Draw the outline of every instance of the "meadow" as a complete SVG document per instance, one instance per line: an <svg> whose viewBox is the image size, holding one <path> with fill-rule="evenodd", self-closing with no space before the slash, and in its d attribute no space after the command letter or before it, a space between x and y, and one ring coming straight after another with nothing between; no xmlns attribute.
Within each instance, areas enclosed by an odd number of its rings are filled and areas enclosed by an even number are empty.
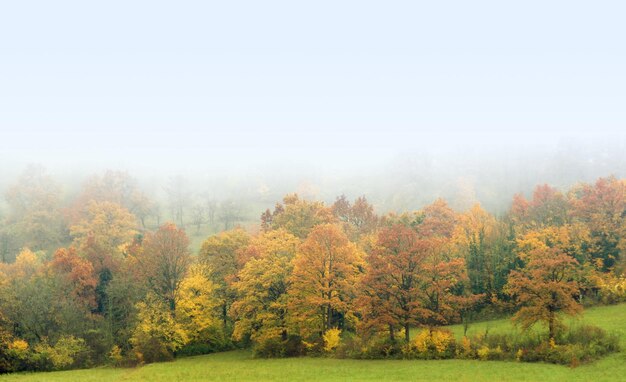
<svg viewBox="0 0 626 382"><path fill-rule="evenodd" d="M152 364L130 369L119 369L104 367L92 369L41 373L23 373L0 376L0 382L87 381L149 381L153 382L168 381L386 381L545 381L622 381L626 375L626 351L614 354L592 363L573 368L549 364L494 361L452 360L424 361L412 360L348 360L308 357L284 359L254 359L250 351L239 350L202 356L182 358L173 362ZM587 309L579 318L567 320L572 325L593 324L620 335L622 349L626 349L626 304ZM508 319L501 319L476 323L469 326L468 335L480 333L487 330L491 333L502 333L516 330ZM463 326L457 325L449 327L459 339L463 334Z"/></svg>

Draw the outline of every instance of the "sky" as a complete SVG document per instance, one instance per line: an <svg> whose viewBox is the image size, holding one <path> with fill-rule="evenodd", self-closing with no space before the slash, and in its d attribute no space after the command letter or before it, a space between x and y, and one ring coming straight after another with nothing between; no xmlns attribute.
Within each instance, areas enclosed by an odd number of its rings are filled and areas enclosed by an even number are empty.
<svg viewBox="0 0 626 382"><path fill-rule="evenodd" d="M569 142L596 144L623 142L626 125L626 22L626 3L619 1L304 1L36 1L22 0L0 2L0 166L17 166L31 161L53 166L101 166L174 171L192 168L210 171L246 171L264 166L307 166L321 170L364 168L392 162L399 156L423 151L462 156L467 150L491 152L522 151Z"/></svg>

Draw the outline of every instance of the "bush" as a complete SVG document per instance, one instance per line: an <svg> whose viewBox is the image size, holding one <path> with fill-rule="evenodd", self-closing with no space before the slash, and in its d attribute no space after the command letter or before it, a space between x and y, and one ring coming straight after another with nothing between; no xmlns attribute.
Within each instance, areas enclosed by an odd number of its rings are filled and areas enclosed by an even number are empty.
<svg viewBox="0 0 626 382"><path fill-rule="evenodd" d="M323 336L324 346L324 351L328 352L332 352L334 350L339 346L341 339L340 334L341 336L341 330L337 328L331 328L325 332Z"/></svg>
<svg viewBox="0 0 626 382"><path fill-rule="evenodd" d="M546 362L574 366L597 359L609 353L619 351L619 337L615 335L610 335L600 328L593 326L583 326L570 329L564 332L555 340L549 340L545 337L529 334L521 336L505 335L476 336L471 340L464 341L462 346L457 354L464 358L474 358L482 360L515 360L523 362Z"/></svg>
<svg viewBox="0 0 626 382"><path fill-rule="evenodd" d="M174 356L166 344L158 338L149 336L136 336L134 338L133 349L136 357L139 363L148 363L168 361L173 360Z"/></svg>
<svg viewBox="0 0 626 382"><path fill-rule="evenodd" d="M124 358L122 354L121 348L117 345L114 345L108 354L107 359L107 363L112 366L119 367L123 365Z"/></svg>
<svg viewBox="0 0 626 382"><path fill-rule="evenodd" d="M51 364L51 368L55 370L60 370L72 368L83 367L86 365L88 350L84 340L70 335L68 336L61 336L54 346L50 346L47 342L42 342L35 347L35 351L39 354L39 357L33 357L34 362L44 369L48 369L48 363Z"/></svg>
<svg viewBox="0 0 626 382"><path fill-rule="evenodd" d="M274 337L261 340L255 345L253 349L255 357L264 358L274 358L293 357L305 355L307 352L304 344L299 336L291 335L285 341Z"/></svg>
<svg viewBox="0 0 626 382"><path fill-rule="evenodd" d="M402 351L404 358L413 359L443 359L454 358L456 351L456 343L453 334L447 330L435 329L423 329L410 343L403 346Z"/></svg>

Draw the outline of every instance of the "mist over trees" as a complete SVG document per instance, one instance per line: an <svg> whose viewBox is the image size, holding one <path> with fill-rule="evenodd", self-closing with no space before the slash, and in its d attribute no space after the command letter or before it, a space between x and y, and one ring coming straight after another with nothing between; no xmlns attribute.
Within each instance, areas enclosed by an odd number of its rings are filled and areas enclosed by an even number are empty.
<svg viewBox="0 0 626 382"><path fill-rule="evenodd" d="M515 322L525 330L544 323L548 329L545 343L519 343L497 356L509 359L527 351L537 355L528 359L569 363L614 350L614 341L600 331L596 332L601 349L594 354L565 329L562 317L580 313L585 305L613 303L625 300L626 184L622 178L607 176L561 188L540 182L530 193L517 192L509 196L504 212L493 212L475 200L491 183L449 189L429 172L419 176L430 181L421 183L407 175L407 188L394 189L399 171L414 171L398 168L383 182L370 185L381 205L416 205L430 196L430 201L416 208L382 210L365 195L350 197L340 193L329 201L322 199L331 183L303 182L296 190L271 201L272 186L239 180L226 186L242 189L240 193L221 193L213 183L202 188L188 176L169 176L161 187L148 187L127 171L107 170L86 177L78 187L68 187L41 166L28 166L5 190L5 212L1 220L0 309L1 371L65 369L103 364L128 365L168 360L176 356L200 354L240 347L251 347L256 355L266 357L312 354L342 354L349 357L481 358L486 345L476 339L458 344L443 327L456 323L470 324L475 318L511 314ZM502 189L494 186L493 206L500 203ZM542 353L545 345L557 351ZM424 188L405 194L420 184Z"/></svg>

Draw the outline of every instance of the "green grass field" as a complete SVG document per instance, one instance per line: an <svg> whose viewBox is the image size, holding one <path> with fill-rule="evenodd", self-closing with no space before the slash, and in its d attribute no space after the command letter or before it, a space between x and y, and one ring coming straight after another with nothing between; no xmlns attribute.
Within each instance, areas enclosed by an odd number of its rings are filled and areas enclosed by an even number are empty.
<svg viewBox="0 0 626 382"><path fill-rule="evenodd" d="M148 381L152 382L191 381L477 381L594 381L626 381L626 351L611 355L598 361L574 369L559 365L493 361L448 360L434 361L398 360L379 360L371 361L316 358L274 359L253 359L250 351L233 351L223 353L179 359L174 362L154 364L132 369L120 369L104 368L59 372L4 375L0 377L0 382L71 381ZM622 348L626 350L626 304L589 309L575 322L594 324L620 334ZM473 324L467 334L479 333L488 328L490 333L514 330L509 320L498 320ZM460 337L464 329L459 325L451 327L455 334Z"/></svg>

